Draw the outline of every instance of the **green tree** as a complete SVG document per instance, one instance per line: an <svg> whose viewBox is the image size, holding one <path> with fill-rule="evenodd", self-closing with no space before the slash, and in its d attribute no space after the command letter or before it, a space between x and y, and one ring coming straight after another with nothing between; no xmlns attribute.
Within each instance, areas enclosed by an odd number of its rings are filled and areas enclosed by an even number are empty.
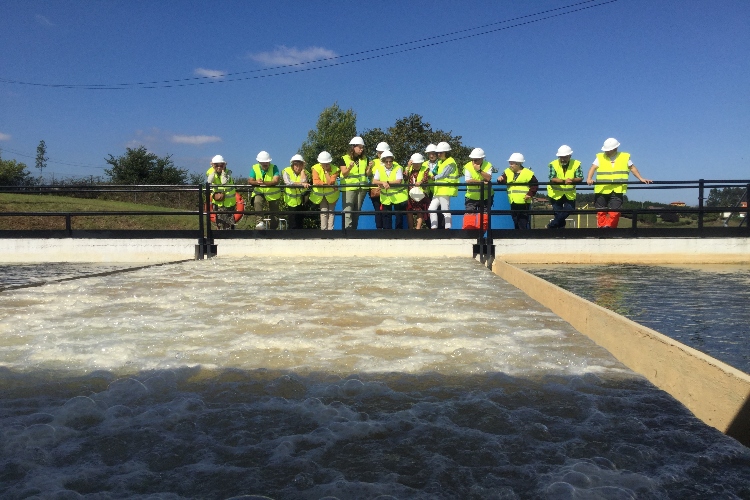
<svg viewBox="0 0 750 500"><path fill-rule="evenodd" d="M39 179L41 180L43 176L43 170L47 165L48 158L46 155L47 150L45 141L41 140L37 148L36 163L36 168L39 169L40 173Z"/></svg>
<svg viewBox="0 0 750 500"><path fill-rule="evenodd" d="M384 141L388 143L397 161L405 166L412 154L418 152L423 153L426 146L431 143L448 142L452 148L451 153L459 167L468 162L471 149L462 143L462 136L453 135L452 131L446 132L442 130L433 130L429 123L424 121L423 116L416 114L412 114L406 117L397 120L394 125L390 127L385 131L379 128L366 130L362 135L366 145L366 154L371 158L376 156L375 149L378 143Z"/></svg>
<svg viewBox="0 0 750 500"><path fill-rule="evenodd" d="M724 188L714 188L710 189L706 204L707 207L732 207L737 206L740 202L744 200L743 196L745 195L745 188L739 187L726 187Z"/></svg>
<svg viewBox="0 0 750 500"><path fill-rule="evenodd" d="M26 164L17 162L16 160L3 160L0 156L0 186L26 186L34 184L31 174L26 170L27 168Z"/></svg>
<svg viewBox="0 0 750 500"><path fill-rule="evenodd" d="M334 159L334 164L338 165L342 156L348 152L350 139L356 135L356 113L351 109L344 111L335 102L333 105L323 110L318 119L315 129L309 131L307 138L300 147L300 153L306 161L308 169L317 162L317 156L322 151L328 151Z"/></svg>
<svg viewBox="0 0 750 500"><path fill-rule="evenodd" d="M113 167L109 169L105 169L105 173L110 177L110 181L115 184L128 184L173 185L187 183L187 170L176 168L169 155L161 158L154 154L148 152L143 145L135 149L127 147L125 155L119 157L109 156L105 161Z"/></svg>

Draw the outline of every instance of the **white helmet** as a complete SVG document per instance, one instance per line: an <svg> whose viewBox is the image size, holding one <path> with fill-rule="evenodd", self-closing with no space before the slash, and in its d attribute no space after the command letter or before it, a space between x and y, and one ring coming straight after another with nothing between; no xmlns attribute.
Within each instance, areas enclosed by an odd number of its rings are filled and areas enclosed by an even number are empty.
<svg viewBox="0 0 750 500"><path fill-rule="evenodd" d="M419 153L414 153L411 157L412 164L420 164L424 162L425 161L423 156Z"/></svg>
<svg viewBox="0 0 750 500"><path fill-rule="evenodd" d="M385 151L390 150L390 146L385 142L379 142L376 147L376 151L381 152Z"/></svg>
<svg viewBox="0 0 750 500"><path fill-rule="evenodd" d="M425 150L425 153L436 152L436 145L431 143L431 144L428 145Z"/></svg>
<svg viewBox="0 0 750 500"><path fill-rule="evenodd" d="M213 157L211 161L211 164L225 164L226 162L224 159L222 155L217 155Z"/></svg>
<svg viewBox="0 0 750 500"><path fill-rule="evenodd" d="M333 159L330 153L326 151L323 151L318 155L317 160L320 163L330 163L334 160Z"/></svg>
<svg viewBox="0 0 750 500"><path fill-rule="evenodd" d="M569 156L573 154L573 150L568 146L567 145L563 145L561 146L560 146L557 152L556 156L561 157L565 156Z"/></svg>
<svg viewBox="0 0 750 500"><path fill-rule="evenodd" d="M509 162L520 163L522 164L525 160L524 156L520 153L513 153L508 160Z"/></svg>
<svg viewBox="0 0 750 500"><path fill-rule="evenodd" d="M469 156L470 159L481 159L485 158L485 153L483 149L479 148L474 148L471 152Z"/></svg>
<svg viewBox="0 0 750 500"><path fill-rule="evenodd" d="M392 152L388 150L386 150L380 155L381 160L387 157L393 158L394 156Z"/></svg>
<svg viewBox="0 0 750 500"><path fill-rule="evenodd" d="M450 145L446 142L439 142L436 147L436 152L440 153L441 152L446 152L451 151L451 149Z"/></svg>
<svg viewBox="0 0 750 500"><path fill-rule="evenodd" d="M363 140L362 137L358 136L355 137L350 140L349 144L352 145L359 145L363 146L365 145Z"/></svg>
<svg viewBox="0 0 750 500"><path fill-rule="evenodd" d="M271 162L272 160L268 152L264 151L260 151L256 157L256 161L259 162Z"/></svg>
<svg viewBox="0 0 750 500"><path fill-rule="evenodd" d="M620 143L614 138L608 138L608 139L604 141L603 147L600 149L605 152L610 151L616 149L620 146Z"/></svg>
<svg viewBox="0 0 750 500"><path fill-rule="evenodd" d="M296 161L299 161L304 163L304 158L299 154L295 154L290 160L290 164Z"/></svg>

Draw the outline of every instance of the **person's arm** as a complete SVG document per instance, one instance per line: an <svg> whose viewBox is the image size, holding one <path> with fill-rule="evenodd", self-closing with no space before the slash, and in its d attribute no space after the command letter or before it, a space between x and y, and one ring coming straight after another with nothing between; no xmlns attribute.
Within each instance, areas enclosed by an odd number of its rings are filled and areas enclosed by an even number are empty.
<svg viewBox="0 0 750 500"><path fill-rule="evenodd" d="M250 172L248 178L248 183L249 185L258 186L262 184L255 178L255 169L251 167Z"/></svg>
<svg viewBox="0 0 750 500"><path fill-rule="evenodd" d="M327 183L325 182L321 179L317 170L313 169L312 172L313 181L313 185L323 185Z"/></svg>
<svg viewBox="0 0 750 500"><path fill-rule="evenodd" d="M587 181L586 181L588 185L592 185L594 182L593 177L598 167L596 164L592 164L587 176Z"/></svg>
<svg viewBox="0 0 750 500"><path fill-rule="evenodd" d="M531 200L536 194L538 190L538 181L534 174L529 182L529 190L525 196L526 199Z"/></svg>
<svg viewBox="0 0 750 500"><path fill-rule="evenodd" d="M343 163L339 166L340 172L340 176L343 177L347 177L351 171L352 170L356 167L356 163L352 160L347 166L347 164L342 162Z"/></svg>
<svg viewBox="0 0 750 500"><path fill-rule="evenodd" d="M549 182L552 184L562 184L566 181L564 179L558 178L555 170L551 163L549 166Z"/></svg>
<svg viewBox="0 0 750 500"><path fill-rule="evenodd" d="M497 180L497 184L503 185L507 184L507 177L504 172Z"/></svg>
<svg viewBox="0 0 750 500"><path fill-rule="evenodd" d="M449 163L446 167L440 174L436 175L434 179L435 181L439 181L450 176L455 169L456 165L453 163Z"/></svg>
<svg viewBox="0 0 750 500"><path fill-rule="evenodd" d="M635 176L635 177L639 179L642 183L649 184L653 182L652 180L643 178L640 174L638 170L635 165L630 166L630 170Z"/></svg>
<svg viewBox="0 0 750 500"><path fill-rule="evenodd" d="M579 164L574 174L574 178L568 183L571 184L576 183L574 184L580 183L583 179L582 169L581 168Z"/></svg>

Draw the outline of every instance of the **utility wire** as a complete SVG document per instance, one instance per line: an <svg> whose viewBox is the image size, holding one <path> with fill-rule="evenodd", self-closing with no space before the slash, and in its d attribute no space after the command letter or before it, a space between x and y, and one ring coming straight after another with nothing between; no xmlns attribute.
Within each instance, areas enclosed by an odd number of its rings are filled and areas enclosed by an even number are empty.
<svg viewBox="0 0 750 500"><path fill-rule="evenodd" d="M76 167L90 168L99 169L103 169L107 167L101 166L95 166L86 164L76 163L69 163L47 159L47 163L50 163L62 165ZM36 156L31 155L10 149L4 148L0 148L0 152L8 152L14 154L18 156L36 159Z"/></svg>
<svg viewBox="0 0 750 500"><path fill-rule="evenodd" d="M227 73L220 76L205 76L180 79L145 82L105 84L49 84L11 80L0 77L0 83L45 87L88 90L122 90L135 88L148 89L182 87L242 81L292 74L362 62L453 42L515 28L617 2L619 0L585 0L580 2L527 15L421 39L353 53L274 67L240 72ZM514 22L514 24L461 36L456 35L494 26ZM286 70L268 74L226 79L228 77L273 71ZM339 61L343 59L383 51L391 51L347 61ZM311 67L300 68L300 66L329 62L338 61L328 64L321 64ZM422 44L398 50L390 50L415 44ZM455 37L446 40L432 41L447 37Z"/></svg>

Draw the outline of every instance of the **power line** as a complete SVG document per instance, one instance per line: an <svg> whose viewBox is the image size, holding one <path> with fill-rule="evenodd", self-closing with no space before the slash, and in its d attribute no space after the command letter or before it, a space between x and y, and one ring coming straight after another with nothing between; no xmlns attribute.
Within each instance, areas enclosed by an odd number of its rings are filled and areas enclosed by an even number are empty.
<svg viewBox="0 0 750 500"><path fill-rule="evenodd" d="M233 82L272 77L304 72L362 62L453 42L490 34L509 29L515 28L617 2L619 0L585 0L580 2L536 13L434 36L374 49L370 49L339 56L335 56L268 68L223 74L219 80L216 76L206 76L146 82L103 84L47 84L35 82L29 82L0 78L0 83L56 88L87 90L123 90L135 88L146 89L171 88ZM514 24L461 36L456 35L490 27L515 22ZM227 77L267 72L281 70L275 73L225 79ZM384 51L391 51L347 61L340 60ZM398 50L391 50L415 44L422 44ZM319 63L316 67L299 67ZM446 40L432 41L448 37L455 37Z"/></svg>
<svg viewBox="0 0 750 500"><path fill-rule="evenodd" d="M70 163L52 160L47 159L47 163L51 163L56 164L67 166L89 168L100 169L104 169L104 166L95 166L86 164L76 163ZM17 151L10 149L4 148L0 148L0 151L8 152L14 154L18 156L36 159L36 155L30 155Z"/></svg>

